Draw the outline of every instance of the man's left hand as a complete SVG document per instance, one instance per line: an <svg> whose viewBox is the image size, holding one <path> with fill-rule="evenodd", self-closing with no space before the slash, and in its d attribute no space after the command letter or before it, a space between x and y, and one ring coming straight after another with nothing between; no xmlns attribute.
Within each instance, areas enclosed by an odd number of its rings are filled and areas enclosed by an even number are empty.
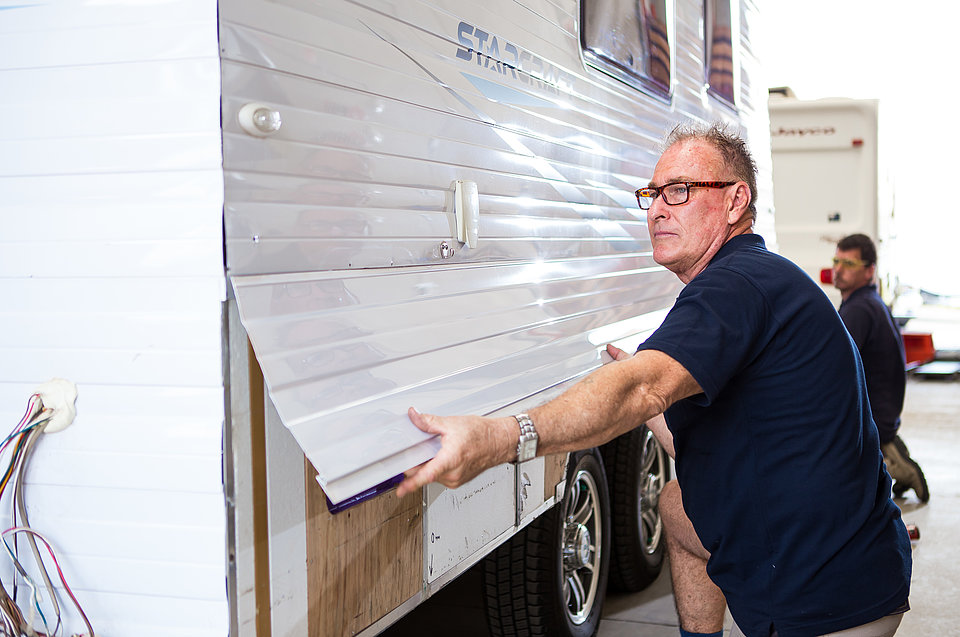
<svg viewBox="0 0 960 637"><path fill-rule="evenodd" d="M621 349L611 344L606 344L606 350L607 352L615 361L619 361L631 358L633 356Z"/></svg>

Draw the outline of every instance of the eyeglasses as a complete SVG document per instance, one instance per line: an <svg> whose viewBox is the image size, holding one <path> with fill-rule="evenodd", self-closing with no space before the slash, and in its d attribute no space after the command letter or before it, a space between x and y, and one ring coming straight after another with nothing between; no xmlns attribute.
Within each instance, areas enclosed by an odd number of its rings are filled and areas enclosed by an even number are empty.
<svg viewBox="0 0 960 637"><path fill-rule="evenodd" d="M639 188L635 193L639 207L643 210L648 210L657 196L662 196L665 204L672 205L679 205L685 203L689 200L689 192L691 188L723 188L734 185L736 181L694 181L671 183L658 187Z"/></svg>
<svg viewBox="0 0 960 637"><path fill-rule="evenodd" d="M858 259L854 259L833 257L832 262L834 267L841 266L845 268L856 268L868 265L865 261Z"/></svg>

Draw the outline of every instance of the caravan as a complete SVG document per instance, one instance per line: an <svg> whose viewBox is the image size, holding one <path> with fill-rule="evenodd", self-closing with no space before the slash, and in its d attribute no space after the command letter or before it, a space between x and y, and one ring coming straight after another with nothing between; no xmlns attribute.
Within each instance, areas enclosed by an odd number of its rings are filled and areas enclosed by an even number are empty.
<svg viewBox="0 0 960 637"><path fill-rule="evenodd" d="M548 621L553 635L591 635L597 628L608 579L619 588L639 589L658 575L663 549L656 499L670 468L662 450L643 427L598 449L496 467L455 491L434 485L399 501L391 489L399 474L433 455L438 443L408 423L408 406L436 413L513 413L540 403L601 365L606 342L632 349L657 326L680 288L674 276L653 262L645 219L632 193L650 179L664 133L680 120L725 121L741 127L761 164L758 230L772 238L772 192L766 96L752 42L759 11L752 0L492 0L488 2L355 0L228 0L52 4L21 0L0 5L0 188L8 230L3 233L3 378L0 404L11 425L35 386L53 375L78 385L77 422L38 444L27 493L33 523L58 545L66 574L97 631L114 635L376 635L476 563L484 562L491 623ZM545 607L511 603L517 580L546 593ZM535 554L545 567L529 572L515 558ZM64 609L68 632L83 626Z"/></svg>
<svg viewBox="0 0 960 637"><path fill-rule="evenodd" d="M880 133L880 102L874 99L828 98L801 101L788 87L770 89L769 105L776 209L776 234L782 254L795 262L817 281L836 305L840 304L840 292L833 288L830 264L839 240L853 233L864 233L874 241L879 254L877 276L880 292L888 305L894 303L899 282L895 245L896 237L894 195Z"/></svg>

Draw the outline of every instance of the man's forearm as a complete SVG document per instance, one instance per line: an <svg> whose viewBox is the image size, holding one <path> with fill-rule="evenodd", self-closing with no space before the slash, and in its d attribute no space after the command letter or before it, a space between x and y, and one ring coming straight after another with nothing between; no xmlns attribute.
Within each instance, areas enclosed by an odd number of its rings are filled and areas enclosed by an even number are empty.
<svg viewBox="0 0 960 637"><path fill-rule="evenodd" d="M679 363L662 352L644 351L633 357L611 346L608 350L617 360L598 369L557 398L529 411L539 437L538 455L575 451L599 445L652 419L677 400L701 392L697 383ZM402 496L430 482L438 482L452 488L460 486L487 468L515 459L519 430L518 421L509 417L452 416L446 417L420 413L412 408L408 412L412 423L421 430L441 437L441 449L433 459L405 472L406 476L396 492ZM651 428L671 454L673 449L672 439L665 427L654 420Z"/></svg>
<svg viewBox="0 0 960 637"><path fill-rule="evenodd" d="M664 354L654 351L644 351L636 356L610 363L595 371L558 397L529 411L540 438L539 451L541 455L587 448L602 444L658 416L674 401L701 391L695 381L676 361ZM672 438L661 417L651 429L672 456L673 452Z"/></svg>

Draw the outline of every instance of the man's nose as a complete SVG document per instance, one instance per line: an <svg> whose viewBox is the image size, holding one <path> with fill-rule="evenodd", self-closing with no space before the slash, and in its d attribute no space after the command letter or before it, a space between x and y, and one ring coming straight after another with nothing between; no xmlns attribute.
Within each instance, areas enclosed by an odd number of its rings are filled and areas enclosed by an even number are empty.
<svg viewBox="0 0 960 637"><path fill-rule="evenodd" d="M662 201L662 196L657 196L652 202L647 212L648 221L660 218L665 218L669 216L669 206Z"/></svg>

